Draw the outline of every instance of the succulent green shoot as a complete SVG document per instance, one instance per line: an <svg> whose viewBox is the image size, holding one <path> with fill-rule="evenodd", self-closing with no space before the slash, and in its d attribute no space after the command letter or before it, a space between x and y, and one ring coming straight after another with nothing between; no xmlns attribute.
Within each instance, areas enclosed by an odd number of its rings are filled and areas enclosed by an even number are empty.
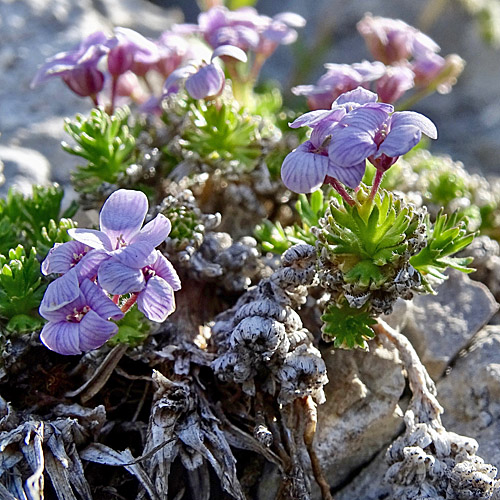
<svg viewBox="0 0 500 500"><path fill-rule="evenodd" d="M300 224L296 223L292 226L283 227L279 221L273 223L268 220L264 220L262 224L256 227L254 234L261 243L262 249L267 252L282 253L291 246L297 243L304 242L314 246L317 238L311 231L312 227L318 226L320 219L324 216L329 204L330 197L334 197L340 200L340 196L331 188L325 193L321 190L314 191L309 197L304 194L300 194L296 203L295 207L300 218Z"/></svg>
<svg viewBox="0 0 500 500"><path fill-rule="evenodd" d="M429 275L441 281L447 278L443 273L448 267L456 269L463 272L470 273L475 270L467 266L473 261L472 257L453 257L453 255L462 250L473 241L476 233L469 233L466 228L466 221L460 214L456 213L449 215L440 210L433 227L427 219L428 235L427 246L418 253L410 258L410 263L422 276L424 280L424 284L428 290L432 292L432 288L424 276Z"/></svg>
<svg viewBox="0 0 500 500"><path fill-rule="evenodd" d="M61 187L56 184L51 186L33 186L33 192L31 197L26 197L20 193L10 188L6 199L0 199L0 253L6 254L20 242L27 248L36 247L39 258L43 258L54 244L69 241L66 230L75 226L71 219L61 217L61 204L64 192ZM71 206L63 215L67 217L74 215L76 206Z"/></svg>
<svg viewBox="0 0 500 500"><path fill-rule="evenodd" d="M129 165L133 163L135 156L136 139L141 129L137 126L133 127L129 125L130 112L128 108L118 109L111 116L100 108L94 108L88 117L78 114L73 122L67 118L64 129L72 138L76 144L72 145L62 142L63 149L69 153L80 157L87 161L86 165L78 167L72 178L76 190L85 193L93 191L104 182L115 183L118 179L119 175L124 173Z"/></svg>
<svg viewBox="0 0 500 500"><path fill-rule="evenodd" d="M267 133L260 117L250 115L232 104L221 101L199 101L190 103L189 110L190 121L182 134L180 145L186 150L198 155L201 160L208 165L220 166L221 162L227 162L238 161L244 171L251 171L256 165L256 161L262 154L261 135Z"/></svg>
<svg viewBox="0 0 500 500"><path fill-rule="evenodd" d="M320 237L334 257L340 264L340 268L345 274L346 281L351 283L356 282L362 287L368 287L372 284L378 286L392 276L392 272L388 273L382 268L386 265L396 263L407 249L406 237L414 231L417 221L413 221L413 211L411 205L407 205L387 191L378 192L372 201L364 189L360 189L357 194L357 203L353 206L342 200L341 204L331 203L324 221L324 231L320 233Z"/></svg>
<svg viewBox="0 0 500 500"><path fill-rule="evenodd" d="M36 251L33 247L28 255L22 245L18 245L15 249L11 249L6 256L0 254L0 317L8 321L6 330L13 331L32 331L38 328L43 324L43 320L37 315L36 311L42 299L46 286L42 279L40 271L40 265L36 257Z"/></svg>

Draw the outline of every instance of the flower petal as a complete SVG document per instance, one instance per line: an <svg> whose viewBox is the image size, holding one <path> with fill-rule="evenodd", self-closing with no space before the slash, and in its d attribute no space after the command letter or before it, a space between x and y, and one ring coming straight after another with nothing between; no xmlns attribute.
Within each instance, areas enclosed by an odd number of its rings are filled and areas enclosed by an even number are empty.
<svg viewBox="0 0 500 500"><path fill-rule="evenodd" d="M304 114L299 117L289 124L289 128L298 128L304 126L314 127L313 126L329 116L333 112L330 110L316 110ZM301 95L300 93L295 95Z"/></svg>
<svg viewBox="0 0 500 500"><path fill-rule="evenodd" d="M135 292L139 292L144 288L145 284L144 276L141 269L133 269L113 259L102 264L99 269L98 274L98 282L108 293L120 295Z"/></svg>
<svg viewBox="0 0 500 500"><path fill-rule="evenodd" d="M290 153L284 160L281 171L281 177L286 187L291 190L298 193L310 193L318 189L323 183L327 170L329 161L327 156L322 155L312 152L314 146L307 140L306 142Z"/></svg>
<svg viewBox="0 0 500 500"><path fill-rule="evenodd" d="M80 328L78 323L73 323L65 321L55 322L51 321L44 325L40 335L41 342L49 349L63 355L75 355L81 353L79 335Z"/></svg>
<svg viewBox="0 0 500 500"><path fill-rule="evenodd" d="M146 243L154 248L164 242L171 230L171 222L162 214L158 214L153 220L146 224L136 236L132 239L131 243L142 242Z"/></svg>
<svg viewBox="0 0 500 500"><path fill-rule="evenodd" d="M201 99L217 95L222 91L225 81L224 73L221 68L212 63L199 69L198 72L187 78L185 84L186 91L195 99Z"/></svg>
<svg viewBox="0 0 500 500"><path fill-rule="evenodd" d="M215 49L211 57L212 62L215 57L228 56L243 62L247 62L247 56L245 52L241 49L232 45L221 45Z"/></svg>
<svg viewBox="0 0 500 500"><path fill-rule="evenodd" d="M381 154L385 154L390 157L396 157L407 153L421 140L421 130L415 126L411 125L404 125L392 129L379 147L376 157L380 156Z"/></svg>
<svg viewBox="0 0 500 500"><path fill-rule="evenodd" d="M98 269L100 265L110 257L107 251L99 249L95 249L86 254L76 265L74 268L77 273L78 277L80 283L85 279L93 280L97 274Z"/></svg>
<svg viewBox="0 0 500 500"><path fill-rule="evenodd" d="M355 127L350 126L343 128L337 126L330 142L328 150L329 158L333 164L343 167L349 167L358 164L377 151L377 146L371 133L359 129Z"/></svg>
<svg viewBox="0 0 500 500"><path fill-rule="evenodd" d="M163 94L164 96L174 91L176 92L178 88L178 82L185 79L190 75L196 73L197 69L193 65L190 65L178 68L171 73L166 80L163 86Z"/></svg>
<svg viewBox="0 0 500 500"><path fill-rule="evenodd" d="M161 252L157 251L158 258L152 266L151 266L157 275L166 281L173 289L175 292L181 288L181 282L179 277L175 269L168 259L164 256Z"/></svg>
<svg viewBox="0 0 500 500"><path fill-rule="evenodd" d="M135 269L140 269L148 265L150 265L155 261L156 257L154 251L154 249L148 241L137 241L125 247L120 248L110 253L110 255L126 266Z"/></svg>
<svg viewBox="0 0 500 500"><path fill-rule="evenodd" d="M65 306L72 303L79 298L80 294L79 286L76 272L71 270L48 285L46 290L39 309L40 314L47 319L52 320L52 319L59 320L63 319L61 315L65 316L65 313L59 310ZM54 319L54 313L56 313L56 317Z"/></svg>
<svg viewBox="0 0 500 500"><path fill-rule="evenodd" d="M111 318L116 319L121 319L124 315L118 306L114 304L101 287L87 279L81 285L81 291L85 298L86 305L87 305L100 316L105 319Z"/></svg>
<svg viewBox="0 0 500 500"><path fill-rule="evenodd" d="M80 327L79 335L80 339L80 349L83 351L87 351L95 349L101 346L114 335L118 332L118 327L115 323L106 320L102 318L95 312L91 310L84 316L79 325Z"/></svg>
<svg viewBox="0 0 500 500"><path fill-rule="evenodd" d="M138 233L144 221L148 208L148 200L146 196L143 192L139 191L120 189L111 194L104 204L100 213L100 228L110 239L113 248L118 248L119 241L123 239L127 244Z"/></svg>
<svg viewBox="0 0 500 500"><path fill-rule="evenodd" d="M347 113L340 121L340 125L346 125L350 127L354 127L362 131L369 132L373 137L389 118L389 114L387 106L393 107L384 103L381 107L381 103L376 103L372 105L370 104L355 109Z"/></svg>
<svg viewBox="0 0 500 500"><path fill-rule="evenodd" d="M395 112L391 118L391 131L395 128L405 125L415 126L420 129L422 133L433 139L437 139L438 132L434 123L428 118L420 113L409 111L402 112Z"/></svg>
<svg viewBox="0 0 500 500"><path fill-rule="evenodd" d="M341 167L334 164L330 162L328 169L327 174L328 175L335 178L347 186L354 189L359 185L364 175L366 167L366 161L362 161L362 162L356 165L349 167Z"/></svg>
<svg viewBox="0 0 500 500"><path fill-rule="evenodd" d="M47 275L53 273L60 273L62 274L70 270L78 261L81 257L80 256L85 254L91 249L83 243L76 241L69 241L64 243L55 245L49 252L46 258L42 263L41 268L42 274Z"/></svg>
<svg viewBox="0 0 500 500"><path fill-rule="evenodd" d="M360 86L353 90L344 93L337 98L333 104L334 105L341 105L350 103L365 104L371 102L376 102L378 97L376 93L370 91Z"/></svg>
<svg viewBox="0 0 500 500"><path fill-rule="evenodd" d="M106 234L101 231L89 229L77 228L73 228L68 230L68 234L75 240L88 246L91 248L97 249L112 250L112 246L110 240Z"/></svg>
<svg viewBox="0 0 500 500"><path fill-rule="evenodd" d="M172 287L164 280L158 276L154 276L148 280L146 288L139 294L137 301L138 308L149 320L157 322L163 322L175 309L175 300Z"/></svg>

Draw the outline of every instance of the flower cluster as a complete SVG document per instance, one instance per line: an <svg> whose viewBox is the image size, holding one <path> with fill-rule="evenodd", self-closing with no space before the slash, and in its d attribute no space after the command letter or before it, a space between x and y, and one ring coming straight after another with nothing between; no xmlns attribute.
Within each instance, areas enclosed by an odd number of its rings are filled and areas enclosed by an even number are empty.
<svg viewBox="0 0 500 500"><path fill-rule="evenodd" d="M141 79L149 88L151 85L148 78L151 73L158 73L164 80L185 60L191 57L188 41L181 36L169 31L163 33L158 40L153 41L128 28L116 27L112 36L108 36L102 32L92 33L74 49L57 54L49 59L41 66L32 82L33 87L54 77L60 77L69 88L79 96L91 98L96 106L100 104L108 104L111 110L122 100L132 101L143 103L148 97L140 83ZM106 58L106 64L101 62Z"/></svg>
<svg viewBox="0 0 500 500"><path fill-rule="evenodd" d="M46 274L57 273L63 275L49 285L39 309L40 314L48 320L41 333L41 340L49 348L62 354L75 354L99 347L118 331L118 327L108 319L120 319L136 301L139 310L150 320L162 323L175 309L174 292L182 287L179 278L171 263L155 248L166 239L171 227L169 220L161 214L142 227L148 208L147 198L141 191L119 190L111 195L105 203L100 214L100 230L84 229L72 229L68 231L73 240L54 247L42 264L42 272ZM123 295L123 305L121 310L118 306Z"/></svg>
<svg viewBox="0 0 500 500"><path fill-rule="evenodd" d="M368 14L357 24L358 30L365 40L368 48L376 61L372 62L367 61L350 65L344 64L325 64L327 71L315 85L301 85L291 89L294 94L307 96L309 108L313 110L327 109L338 96L359 86L375 90L383 102L394 103L409 90L415 87L424 95L433 92L448 93L463 69L464 61L454 53L444 58L438 54L440 47L429 37L401 20L375 17Z"/></svg>
<svg viewBox="0 0 500 500"><path fill-rule="evenodd" d="M165 32L156 40L148 39L131 29L120 27L115 28L112 37L99 31L90 35L72 50L59 53L49 59L39 69L32 83L33 87L54 77L60 77L71 90L81 97L90 97L95 105L105 105L112 114L116 106L132 102L140 104L143 111L158 111L160 96L154 89L154 79L164 81L163 95L179 91L179 80L185 79L186 90L193 99L211 98L221 93L225 82L224 71L213 63L215 57L222 58L232 79L236 82L254 84L262 65L280 44L289 44L295 41L297 34L294 28L304 26L305 20L299 15L292 13L281 13L272 18L258 14L256 10L249 7L231 11L224 7L218 6L200 14L197 25L180 24ZM209 64L204 62L204 47L191 44L190 39L193 35L200 36L214 50ZM247 62L247 55L250 51L254 54L251 68L239 68L237 62ZM192 61L198 61L188 66L184 65Z"/></svg>
<svg viewBox="0 0 500 500"><path fill-rule="evenodd" d="M415 112L394 112L393 105L377 102L377 94L360 87L352 91L344 93L334 101L330 110L317 110L304 114L289 125L293 128L308 126L312 128L311 138L302 144L285 158L281 173L283 181L288 188L299 193L308 193L314 191L326 182L331 184L342 193L340 182L351 188L356 188L360 183L365 171L367 158L378 170L377 183L379 183L383 174L399 157L413 148L420 140L423 133L433 139L437 138L437 129L427 117ZM373 195L378 186L374 186Z"/></svg>

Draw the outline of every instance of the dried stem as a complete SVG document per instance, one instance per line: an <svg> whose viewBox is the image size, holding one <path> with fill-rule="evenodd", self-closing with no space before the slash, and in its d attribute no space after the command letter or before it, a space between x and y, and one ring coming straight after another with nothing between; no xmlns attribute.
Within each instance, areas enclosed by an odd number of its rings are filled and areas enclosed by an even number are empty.
<svg viewBox="0 0 500 500"><path fill-rule="evenodd" d="M436 397L437 391L434 383L409 340L405 336L394 329L382 320L378 318L378 323L372 327L378 335L386 338L397 348L406 371L410 386L413 396L410 405L415 409L415 413L421 423L427 423L434 421L440 424L440 416L443 412L443 408L439 403Z"/></svg>
<svg viewBox="0 0 500 500"><path fill-rule="evenodd" d="M322 495L323 500L334 500L331 494L329 485L324 475L318 458L314 449L313 443L317 425L317 406L312 397L308 396L301 400L303 411L303 415L306 419L306 422L303 437L310 459L313 473L317 483L319 485Z"/></svg>
<svg viewBox="0 0 500 500"><path fill-rule="evenodd" d="M128 348L128 345L123 344L119 344L112 349L94 373L90 379L77 389L65 394L66 397L74 397L81 394L80 398L83 404L88 401L99 392L106 383Z"/></svg>

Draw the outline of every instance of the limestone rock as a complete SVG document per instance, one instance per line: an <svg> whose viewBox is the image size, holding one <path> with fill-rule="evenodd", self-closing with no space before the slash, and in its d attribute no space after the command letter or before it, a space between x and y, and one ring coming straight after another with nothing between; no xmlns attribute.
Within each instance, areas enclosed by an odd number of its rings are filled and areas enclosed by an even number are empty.
<svg viewBox="0 0 500 500"><path fill-rule="evenodd" d="M49 182L50 166L47 158L40 153L34 150L24 148L0 146L0 159L4 166L4 174L7 182L0 188L0 195L5 196L9 187L15 186L17 190L27 195L32 195L32 184L46 184Z"/></svg>
<svg viewBox="0 0 500 500"><path fill-rule="evenodd" d="M479 455L488 462L500 469L500 325L486 327L478 334L473 343L466 353L456 361L449 374L438 383L438 397L445 410L443 417L443 423L449 430L475 438L479 444Z"/></svg>
<svg viewBox="0 0 500 500"><path fill-rule="evenodd" d="M398 405L405 383L397 354L371 342L369 352L359 350L351 351L337 350L332 353L323 351L323 357L327 365L330 383L325 387L326 401L319 409L319 420L317 433L315 439L317 453L328 481L332 487L339 485L358 468L366 463L400 432L402 423L401 411Z"/></svg>
<svg viewBox="0 0 500 500"><path fill-rule="evenodd" d="M446 368L459 352L470 344L473 337L488 321L497 310L498 305L486 286L480 283L473 281L466 275L457 271L452 271L449 275L449 279L437 288L437 295L418 296L408 305L407 324L402 330L412 343L431 376L436 380L442 376Z"/></svg>

